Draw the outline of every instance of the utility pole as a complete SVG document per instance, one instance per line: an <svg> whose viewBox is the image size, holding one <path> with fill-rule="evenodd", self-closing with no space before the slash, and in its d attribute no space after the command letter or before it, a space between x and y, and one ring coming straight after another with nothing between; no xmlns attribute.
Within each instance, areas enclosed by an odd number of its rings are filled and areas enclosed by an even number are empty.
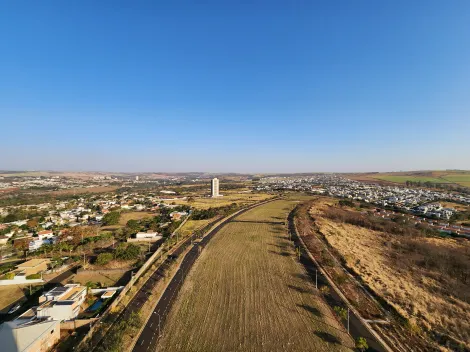
<svg viewBox="0 0 470 352"><path fill-rule="evenodd" d="M348 312L347 319L347 329L349 335L349 330L350 314L350 310L348 307L347 314Z"/></svg>
<svg viewBox="0 0 470 352"><path fill-rule="evenodd" d="M315 279L316 289L318 289L318 270L316 270L316 274Z"/></svg>

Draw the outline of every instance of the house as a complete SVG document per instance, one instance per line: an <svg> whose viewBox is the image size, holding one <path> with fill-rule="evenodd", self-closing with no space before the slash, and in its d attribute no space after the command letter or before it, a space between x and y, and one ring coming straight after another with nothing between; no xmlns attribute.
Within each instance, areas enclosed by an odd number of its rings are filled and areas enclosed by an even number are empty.
<svg viewBox="0 0 470 352"><path fill-rule="evenodd" d="M38 239L40 240L49 239L54 237L53 231L51 230L45 230L43 231L39 231L38 234Z"/></svg>
<svg viewBox="0 0 470 352"><path fill-rule="evenodd" d="M48 269L48 265L51 261L48 259L32 259L28 261L21 264L17 265L17 269L15 270L15 274L17 275L22 274L26 276L34 274L37 274L47 270Z"/></svg>
<svg viewBox="0 0 470 352"><path fill-rule="evenodd" d="M170 212L170 217L174 220L179 220L184 216L188 215L188 213L186 212L172 212L171 214Z"/></svg>
<svg viewBox="0 0 470 352"><path fill-rule="evenodd" d="M0 236L0 245L6 245L9 238L6 236Z"/></svg>
<svg viewBox="0 0 470 352"><path fill-rule="evenodd" d="M161 238L162 236L157 232L140 232L136 234L136 238L139 239L146 239L151 238L156 239L159 237Z"/></svg>
<svg viewBox="0 0 470 352"><path fill-rule="evenodd" d="M74 320L79 315L81 304L85 301L87 288L78 284L68 284L62 287L56 287L42 295L39 299L40 306L35 309L37 318L44 318L49 317L55 320L62 321Z"/></svg>
<svg viewBox="0 0 470 352"><path fill-rule="evenodd" d="M116 292L117 291L112 290L114 291L105 291L105 292L101 297L101 299L106 300L104 299L108 299L112 297L113 297Z"/></svg>
<svg viewBox="0 0 470 352"><path fill-rule="evenodd" d="M60 340L60 321L49 319L28 319L18 319L6 322L0 325L0 334L1 348L2 352L46 352Z"/></svg>
<svg viewBox="0 0 470 352"><path fill-rule="evenodd" d="M53 244L56 242L56 238L57 237L53 236L50 238L34 240L29 243L29 249L30 251L34 251L38 249L44 245L45 244Z"/></svg>

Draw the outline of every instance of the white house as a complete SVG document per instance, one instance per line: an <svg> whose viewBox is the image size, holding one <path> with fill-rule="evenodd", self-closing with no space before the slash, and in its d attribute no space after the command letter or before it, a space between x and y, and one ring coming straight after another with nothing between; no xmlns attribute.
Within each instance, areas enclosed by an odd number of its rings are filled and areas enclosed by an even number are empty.
<svg viewBox="0 0 470 352"><path fill-rule="evenodd" d="M136 238L139 239L146 239L150 238L157 239L158 237L162 238L162 236L157 232L139 232L136 234Z"/></svg>

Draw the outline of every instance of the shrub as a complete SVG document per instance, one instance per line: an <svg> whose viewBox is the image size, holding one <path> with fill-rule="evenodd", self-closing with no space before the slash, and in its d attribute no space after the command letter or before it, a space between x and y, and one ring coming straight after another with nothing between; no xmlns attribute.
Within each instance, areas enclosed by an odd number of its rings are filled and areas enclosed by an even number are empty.
<svg viewBox="0 0 470 352"><path fill-rule="evenodd" d="M16 275L12 272L8 272L10 273L6 273L4 277L6 281L7 280L13 280L15 276Z"/></svg>
<svg viewBox="0 0 470 352"><path fill-rule="evenodd" d="M342 319L346 320L347 318L348 313L346 309L338 306L335 306L333 309L338 316Z"/></svg>
<svg viewBox="0 0 470 352"><path fill-rule="evenodd" d="M26 279L30 280L35 279L41 279L41 275L37 273L38 274L34 274L28 275L27 274Z"/></svg>
<svg viewBox="0 0 470 352"><path fill-rule="evenodd" d="M126 260L131 260L139 258L140 254L140 248L138 245L130 244L126 246L125 244L120 244L116 250L115 251L115 256L117 259Z"/></svg>
<svg viewBox="0 0 470 352"><path fill-rule="evenodd" d="M96 263L98 265L105 265L110 262L113 259L113 255L110 253L100 253L97 258Z"/></svg>
<svg viewBox="0 0 470 352"><path fill-rule="evenodd" d="M359 351L364 351L368 349L369 347L365 338L363 337L358 337L356 341L355 346Z"/></svg>
<svg viewBox="0 0 470 352"><path fill-rule="evenodd" d="M323 293L321 294L328 295L330 292L330 288L328 286L324 285L325 286L321 286L319 290L321 290L319 291Z"/></svg>
<svg viewBox="0 0 470 352"><path fill-rule="evenodd" d="M116 225L119 223L120 217L120 213L116 211L114 211L107 213L103 218L103 224L108 225Z"/></svg>

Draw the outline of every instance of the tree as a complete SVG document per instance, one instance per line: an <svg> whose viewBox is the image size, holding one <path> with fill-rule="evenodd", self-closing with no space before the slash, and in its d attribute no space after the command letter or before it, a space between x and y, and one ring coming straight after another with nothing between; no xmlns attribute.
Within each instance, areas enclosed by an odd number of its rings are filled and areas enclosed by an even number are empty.
<svg viewBox="0 0 470 352"><path fill-rule="evenodd" d="M84 238L96 236L98 231L98 227L94 226L76 226L71 228L65 231L64 230L60 240L68 239L69 237L71 238L71 242L75 245L77 245L81 243Z"/></svg>
<svg viewBox="0 0 470 352"><path fill-rule="evenodd" d="M336 305L333 309L336 313L341 319L346 320L347 318L347 310L344 308L337 306Z"/></svg>
<svg viewBox="0 0 470 352"><path fill-rule="evenodd" d="M113 258L113 255L110 253L100 253L97 258L96 263L99 265L105 265L110 262Z"/></svg>
<svg viewBox="0 0 470 352"><path fill-rule="evenodd" d="M126 225L128 229L132 232L138 232L140 229L140 225L138 221L136 220L129 220Z"/></svg>
<svg viewBox="0 0 470 352"><path fill-rule="evenodd" d="M103 224L106 225L116 225L119 223L120 217L120 212L114 211L113 211L104 215L103 220Z"/></svg>
<svg viewBox="0 0 470 352"><path fill-rule="evenodd" d="M359 351L364 351L368 349L369 347L365 338L363 337L358 337L356 341L355 346Z"/></svg>
<svg viewBox="0 0 470 352"><path fill-rule="evenodd" d="M5 279L8 280L13 280L15 276L15 273L14 272L10 272L5 274Z"/></svg>
<svg viewBox="0 0 470 352"><path fill-rule="evenodd" d="M38 222L37 219L30 219L32 220L28 220L26 225L31 229L33 229L37 227L38 226Z"/></svg>
<svg viewBox="0 0 470 352"><path fill-rule="evenodd" d="M29 248L29 244L30 240L25 238L23 239L18 239L14 240L14 245L13 245L15 249L20 250L26 252Z"/></svg>
<svg viewBox="0 0 470 352"><path fill-rule="evenodd" d="M131 260L139 258L140 254L140 247L136 245L130 244L126 246L123 242L116 248L115 253L115 258L122 260Z"/></svg>

